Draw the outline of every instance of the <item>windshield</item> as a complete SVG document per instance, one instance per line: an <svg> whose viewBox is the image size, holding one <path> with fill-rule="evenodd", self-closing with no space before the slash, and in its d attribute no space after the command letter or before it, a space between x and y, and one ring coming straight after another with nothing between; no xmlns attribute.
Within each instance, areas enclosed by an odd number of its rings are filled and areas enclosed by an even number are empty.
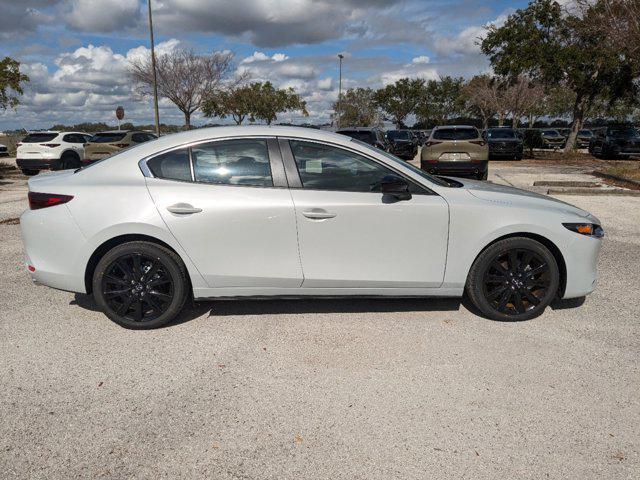
<svg viewBox="0 0 640 480"><path fill-rule="evenodd" d="M515 133L513 130L505 129L499 129L495 130L487 130L488 138L495 139L512 139L517 138Z"/></svg>
<svg viewBox="0 0 640 480"><path fill-rule="evenodd" d="M107 143L116 142L122 140L126 136L126 132L107 132L103 133L98 133L93 136L90 140L91 143Z"/></svg>
<svg viewBox="0 0 640 480"><path fill-rule="evenodd" d="M620 138L634 138L639 136L637 130L631 127L624 127L622 128L609 129L609 135L613 137Z"/></svg>
<svg viewBox="0 0 640 480"><path fill-rule="evenodd" d="M443 179L429 174L409 163L383 150L373 147L366 143L353 138L352 141L367 148L377 154L383 155L390 160L397 164L409 169L421 177L437 185L447 187L457 186L459 184L450 183Z"/></svg>
<svg viewBox="0 0 640 480"><path fill-rule="evenodd" d="M22 141L22 143L39 143L48 142L54 139L59 134L55 133L34 133L26 136Z"/></svg>
<svg viewBox="0 0 640 480"><path fill-rule="evenodd" d="M376 139L374 133L370 131L355 131L339 131L336 133L348 136L355 139L371 144L375 143Z"/></svg>
<svg viewBox="0 0 640 480"><path fill-rule="evenodd" d="M591 136L593 135L592 131L588 130L580 130L578 133L578 135L583 136Z"/></svg>
<svg viewBox="0 0 640 480"><path fill-rule="evenodd" d="M410 140L409 132L405 131L392 130L387 133L388 138L392 139L393 140Z"/></svg>
<svg viewBox="0 0 640 480"><path fill-rule="evenodd" d="M545 136L560 136L559 132L556 130L544 130L540 133Z"/></svg>
<svg viewBox="0 0 640 480"><path fill-rule="evenodd" d="M469 140L478 138L478 131L474 128L442 128L434 131L432 135L433 139L440 140Z"/></svg>

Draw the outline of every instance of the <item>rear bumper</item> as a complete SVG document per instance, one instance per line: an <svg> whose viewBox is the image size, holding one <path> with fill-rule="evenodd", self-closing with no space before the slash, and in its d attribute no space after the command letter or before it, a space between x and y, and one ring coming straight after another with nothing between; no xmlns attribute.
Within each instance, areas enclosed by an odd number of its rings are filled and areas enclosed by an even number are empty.
<svg viewBox="0 0 640 480"><path fill-rule="evenodd" d="M25 211L20 218L20 223L26 255L27 266L31 266L34 270L29 272L32 279L35 283L66 291L86 293L84 281L84 272L77 264L78 254L85 242L84 236L75 223L66 205L60 205L43 209Z"/></svg>
<svg viewBox="0 0 640 480"><path fill-rule="evenodd" d="M430 163L423 160L421 163L421 169L426 172L434 174L440 174L457 176L474 175L482 174L488 170L488 161L480 161L479 163L467 162L442 162Z"/></svg>
<svg viewBox="0 0 640 480"><path fill-rule="evenodd" d="M410 159L414 158L417 153L417 147L413 145L407 145L409 146L401 145L400 146L396 145L394 146L392 145L389 151L393 154L401 158L410 158Z"/></svg>
<svg viewBox="0 0 640 480"><path fill-rule="evenodd" d="M33 169L35 170L50 169L52 161L51 159L23 159L19 158L15 160L18 168L23 169Z"/></svg>

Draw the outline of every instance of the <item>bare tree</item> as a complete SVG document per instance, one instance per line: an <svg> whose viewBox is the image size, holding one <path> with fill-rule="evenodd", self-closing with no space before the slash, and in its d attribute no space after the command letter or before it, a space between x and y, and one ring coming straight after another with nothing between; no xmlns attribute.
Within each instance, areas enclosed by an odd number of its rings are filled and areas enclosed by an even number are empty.
<svg viewBox="0 0 640 480"><path fill-rule="evenodd" d="M472 108L479 112L482 117L485 128L488 126L488 121L495 116L497 116L499 126L503 126L506 118L511 110L507 93L508 85L505 79L497 77L491 77L487 75L480 75L472 78L464 88L464 95Z"/></svg>
<svg viewBox="0 0 640 480"><path fill-rule="evenodd" d="M510 113L512 117L512 128L517 128L520 120L524 115L528 115L544 99L544 91L543 87L526 76L520 75L516 81L507 85L504 91L505 101Z"/></svg>
<svg viewBox="0 0 640 480"><path fill-rule="evenodd" d="M210 55L199 55L188 49L177 49L168 53L158 56L156 60L158 95L168 99L183 113L186 130L191 128L191 115L201 108L207 99L217 94L226 86L225 81L232 79L233 63L233 54L226 52L216 52ZM139 95L148 96L152 94L153 88L153 73L150 53L148 56L132 61L129 68L132 77L135 83L135 90Z"/></svg>

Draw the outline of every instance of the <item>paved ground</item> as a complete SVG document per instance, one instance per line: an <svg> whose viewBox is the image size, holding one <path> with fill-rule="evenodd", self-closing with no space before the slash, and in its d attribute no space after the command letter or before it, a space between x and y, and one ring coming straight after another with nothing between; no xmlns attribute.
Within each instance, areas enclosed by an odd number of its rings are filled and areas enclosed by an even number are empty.
<svg viewBox="0 0 640 480"><path fill-rule="evenodd" d="M96 311L89 298L32 286L23 270L18 224L0 226L0 478L204 478L226 479L555 478L637 479L640 466L639 334L640 298L640 197L573 196L562 198L594 213L603 220L607 235L600 263L601 279L598 289L578 308L560 304L538 319L520 323L499 323L476 317L455 300L325 300L242 302L221 301L203 304L186 312L181 323L157 331L137 332L121 329ZM492 179L523 186L529 177L553 179L584 172L567 172L561 167L544 167L537 175L524 164L492 163ZM23 180L0 181L0 220L13 217L25 208Z"/></svg>

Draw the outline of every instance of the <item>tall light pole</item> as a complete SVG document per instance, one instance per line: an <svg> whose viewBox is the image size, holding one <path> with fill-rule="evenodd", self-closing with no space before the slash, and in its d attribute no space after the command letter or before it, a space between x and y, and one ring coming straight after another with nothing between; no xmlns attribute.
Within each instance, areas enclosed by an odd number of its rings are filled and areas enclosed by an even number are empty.
<svg viewBox="0 0 640 480"><path fill-rule="evenodd" d="M340 119L341 121L341 115L342 87L342 63L344 56L343 54L338 54L339 62L339 86L338 109L338 123L337 127L340 128L341 124Z"/></svg>
<svg viewBox="0 0 640 480"><path fill-rule="evenodd" d="M155 122L156 133L159 138L160 136L160 124L159 117L158 98L157 81L156 62L154 46L154 37L153 30L152 15L151 0L148 0L148 5L149 25L150 33L151 55L151 59L153 74L153 84L154 100Z"/></svg>

